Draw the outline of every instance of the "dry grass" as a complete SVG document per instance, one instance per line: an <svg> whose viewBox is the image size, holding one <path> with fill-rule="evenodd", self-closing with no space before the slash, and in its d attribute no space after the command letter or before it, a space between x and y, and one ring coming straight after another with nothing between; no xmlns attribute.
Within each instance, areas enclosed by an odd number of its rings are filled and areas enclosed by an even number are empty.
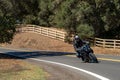
<svg viewBox="0 0 120 80"><path fill-rule="evenodd" d="M12 44L6 46L9 46L7 47L18 48L28 48L40 50L50 50L54 51L67 52L74 52L74 48L73 50L72 45L65 43L62 41L57 40L43 36L39 34L31 33L19 33L21 34L16 34L12 42Z"/></svg>
<svg viewBox="0 0 120 80"><path fill-rule="evenodd" d="M11 57L4 54L0 53L0 80L46 80L47 74L47 73L43 71L40 67L34 66L28 63L22 61L14 57Z"/></svg>
<svg viewBox="0 0 120 80"><path fill-rule="evenodd" d="M120 49L116 49L108 48L94 47L92 47L95 53L98 54L110 54L120 56Z"/></svg>
<svg viewBox="0 0 120 80"><path fill-rule="evenodd" d="M70 44L65 43L62 41L57 40L43 36L39 34L31 33L20 33L15 35L13 40L12 43L13 44L7 45L8 47L17 48L27 48L41 50L50 50L54 51L67 52L75 52L73 46ZM117 50L111 49L107 49L96 47L92 47L95 53L98 54L96 53L103 54L107 54L120 55L120 51L119 49Z"/></svg>

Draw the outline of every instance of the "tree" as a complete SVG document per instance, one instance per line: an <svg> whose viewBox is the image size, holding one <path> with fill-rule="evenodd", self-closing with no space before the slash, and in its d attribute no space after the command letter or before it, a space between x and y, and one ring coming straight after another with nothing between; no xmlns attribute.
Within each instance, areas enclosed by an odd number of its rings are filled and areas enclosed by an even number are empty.
<svg viewBox="0 0 120 80"><path fill-rule="evenodd" d="M12 16L12 7L13 7L10 1L8 0L1 0L0 3L0 43L10 42L12 39L15 32L15 25L14 27L15 21Z"/></svg>
<svg viewBox="0 0 120 80"><path fill-rule="evenodd" d="M42 26L46 26L51 27L51 26L65 29L68 33L68 37L75 33L82 34L81 36L86 36L86 33L90 33L92 35L87 35L87 37L91 37L96 36L94 37L109 38L120 38L120 31L118 30L120 27L120 0L18 0L20 1L14 0L0 0L0 14L1 20L5 19L4 22L5 23L7 17L9 17L8 20L10 19L14 19L12 20L15 21L22 23L31 24L36 24Z"/></svg>
<svg viewBox="0 0 120 80"><path fill-rule="evenodd" d="M120 32L116 31L120 26L120 6L119 8L120 4L120 0L81 0L79 7L80 5L80 7L78 11L79 12L80 10L80 17L79 19L81 23L79 24L87 24L93 27L95 33L95 37L108 38L115 38L115 34L116 36L120 34L118 33ZM108 34L112 33L111 34L111 35Z"/></svg>
<svg viewBox="0 0 120 80"><path fill-rule="evenodd" d="M77 27L77 32L79 36L81 36L82 39L87 39L85 38L93 37L94 33L94 31L93 27L88 25L89 24L82 24Z"/></svg>
<svg viewBox="0 0 120 80"><path fill-rule="evenodd" d="M76 21L77 18L75 14L75 11L74 11L76 7L78 1L79 3L79 0L78 0L65 0L61 2L59 6L61 7L57 7L57 9L54 14L56 14L54 16L54 18L53 22L54 20L54 25L58 26L65 29L67 32L75 32L76 31L77 23L77 19Z"/></svg>
<svg viewBox="0 0 120 80"><path fill-rule="evenodd" d="M51 25L51 18L53 17L51 17L53 13L52 10L54 6L51 4L55 1L53 0L39 0L39 6L38 6L40 10L39 11L37 17L38 15L37 19L39 23L39 25L44 26L50 27Z"/></svg>

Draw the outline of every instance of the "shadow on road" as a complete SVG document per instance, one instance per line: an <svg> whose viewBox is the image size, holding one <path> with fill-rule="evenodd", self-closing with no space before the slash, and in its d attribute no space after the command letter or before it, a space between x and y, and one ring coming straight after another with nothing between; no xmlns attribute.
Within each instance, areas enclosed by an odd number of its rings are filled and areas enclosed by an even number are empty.
<svg viewBox="0 0 120 80"><path fill-rule="evenodd" d="M20 51L22 52L6 52L5 54L13 56L16 58L16 57L19 58L25 59L28 58L43 57L50 57L57 56L70 55L75 55L75 53L62 52L58 52L46 51L38 51L28 52L24 52Z"/></svg>

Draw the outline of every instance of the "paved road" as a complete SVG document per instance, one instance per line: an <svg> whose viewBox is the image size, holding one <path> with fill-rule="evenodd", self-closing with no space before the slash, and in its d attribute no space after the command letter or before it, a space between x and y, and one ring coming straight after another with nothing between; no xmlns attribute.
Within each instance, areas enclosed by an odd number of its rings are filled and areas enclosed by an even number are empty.
<svg viewBox="0 0 120 80"><path fill-rule="evenodd" d="M0 48L0 52L8 54L10 54L24 57L24 58L33 60L39 63L39 62L43 61L44 62L51 63L56 65L56 64L68 69L69 67L69 70L75 70L73 71L79 74L81 74L89 78L89 80L100 80L101 77L101 80L106 80L104 79L113 80L120 80L120 56L104 55L97 55L98 58L100 62L98 64L94 63L81 63L83 62L79 59L74 57L76 56L72 55L69 56L68 54L70 53L55 52L43 51L37 51L15 50L10 49ZM67 53L67 57L66 55Z"/></svg>

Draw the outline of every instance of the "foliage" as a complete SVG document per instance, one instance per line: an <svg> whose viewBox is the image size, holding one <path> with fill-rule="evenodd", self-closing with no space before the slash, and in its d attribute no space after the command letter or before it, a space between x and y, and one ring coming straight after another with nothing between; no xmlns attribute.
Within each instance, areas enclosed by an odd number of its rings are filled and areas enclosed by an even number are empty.
<svg viewBox="0 0 120 80"><path fill-rule="evenodd" d="M10 42L12 39L15 32L15 28L14 23L15 25L15 20L12 16L12 9L13 7L10 1L8 0L1 0L0 3L0 43Z"/></svg>
<svg viewBox="0 0 120 80"><path fill-rule="evenodd" d="M83 12L84 18L81 20L83 20L88 24L92 26L93 26L95 34L96 37L111 38L116 38L115 36L118 36L118 32L116 31L114 31L120 27L120 15L119 17L120 11L120 0L91 0L93 1L85 0L81 0L89 4L88 8L89 7L91 7L90 10L84 10L84 14ZM113 33L110 35L108 34ZM114 34L114 37L113 35Z"/></svg>
<svg viewBox="0 0 120 80"><path fill-rule="evenodd" d="M50 17L52 14L52 10L51 12L52 6L52 4L53 0L39 0L39 6L38 6L40 10L39 12L38 10L38 18L37 19L39 23L39 25L46 26L50 26Z"/></svg>
<svg viewBox="0 0 120 80"><path fill-rule="evenodd" d="M93 37L94 33L93 27L86 24L81 24L83 25L79 25L77 28L78 35L83 39L90 38L88 37Z"/></svg>
<svg viewBox="0 0 120 80"><path fill-rule="evenodd" d="M80 31L84 28L84 34L85 33L87 33L91 29L89 37L92 36L104 38L113 38L120 39L120 33L118 30L120 27L120 0L18 0L20 1L14 0L0 0L0 16L2 17L6 16L10 16L14 18L15 20L25 24L36 24L42 26L46 26L51 27L51 26L65 29L68 33L68 37L73 34L83 32L83 31ZM82 26L89 26L86 28L87 27L79 27ZM95 34L92 34L93 33Z"/></svg>
<svg viewBox="0 0 120 80"><path fill-rule="evenodd" d="M6 17L8 16L4 17L0 17L0 43L10 42L12 39L15 32L14 20L10 17Z"/></svg>

